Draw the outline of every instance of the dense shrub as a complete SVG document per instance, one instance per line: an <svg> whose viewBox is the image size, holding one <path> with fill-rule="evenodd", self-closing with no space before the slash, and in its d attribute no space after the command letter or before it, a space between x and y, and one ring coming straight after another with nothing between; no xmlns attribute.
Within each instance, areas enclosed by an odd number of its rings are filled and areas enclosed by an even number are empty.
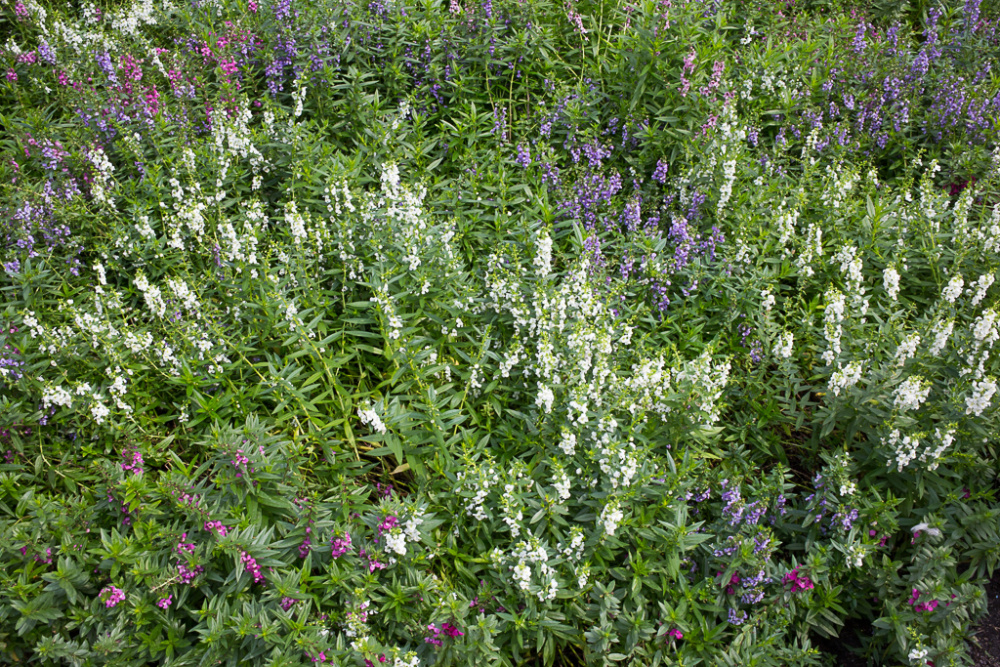
<svg viewBox="0 0 1000 667"><path fill-rule="evenodd" d="M998 15L977 3L575 3L234 0L43 5L19 0L0 13L2 246L0 292L0 651L6 661L51 664L509 664L830 665L823 640L841 636L873 665L966 665L969 633L986 606L982 584L1000 562L996 401L1000 325L994 281L1000 259Z"/></svg>

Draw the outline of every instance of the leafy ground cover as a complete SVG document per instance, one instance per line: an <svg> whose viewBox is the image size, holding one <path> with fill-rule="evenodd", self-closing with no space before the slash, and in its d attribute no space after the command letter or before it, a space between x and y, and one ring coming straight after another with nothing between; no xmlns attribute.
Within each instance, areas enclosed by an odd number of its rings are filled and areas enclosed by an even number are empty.
<svg viewBox="0 0 1000 667"><path fill-rule="evenodd" d="M836 665L973 665L967 641L987 611L986 583L1000 564L995 274L1000 264L999 9L986 3L661 0L657 2L222 0L56 3L8 0L0 11L0 265L0 654L6 662L87 665L580 665Z"/></svg>

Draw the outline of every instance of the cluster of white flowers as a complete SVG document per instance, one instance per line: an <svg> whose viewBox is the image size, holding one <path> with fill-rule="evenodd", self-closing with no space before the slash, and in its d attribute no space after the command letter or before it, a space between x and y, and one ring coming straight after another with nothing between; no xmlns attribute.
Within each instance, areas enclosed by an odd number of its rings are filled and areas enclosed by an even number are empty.
<svg viewBox="0 0 1000 667"><path fill-rule="evenodd" d="M153 337L151 333L147 332L141 332L137 334L131 331L124 333L124 345L134 354L138 354L144 352L152 346L153 342Z"/></svg>
<svg viewBox="0 0 1000 667"><path fill-rule="evenodd" d="M88 151L88 157L95 169L91 183L91 192L95 200L107 205L109 208L113 208L115 204L114 198L108 195L107 191L113 186L112 175L114 167L101 147L97 146Z"/></svg>
<svg viewBox="0 0 1000 667"><path fill-rule="evenodd" d="M893 407L903 412L910 410L917 410L927 399L931 390L931 384L920 377L916 376L907 379L896 388Z"/></svg>
<svg viewBox="0 0 1000 667"><path fill-rule="evenodd" d="M974 228L971 232L972 237L982 244L984 255L990 256L994 256L1000 253L1000 202L994 206L991 218L988 224L983 226Z"/></svg>
<svg viewBox="0 0 1000 667"><path fill-rule="evenodd" d="M536 251L533 261L533 265L538 269L538 275L543 278L549 276L552 272L552 253L553 243L549 235L546 231L542 231L537 234L535 239Z"/></svg>
<svg viewBox="0 0 1000 667"><path fill-rule="evenodd" d="M400 526L395 527L384 533L387 549L401 556L405 555L407 551L407 543L414 543L420 541L419 527L423 522L423 515L418 511L414 511L408 519Z"/></svg>
<svg viewBox="0 0 1000 667"><path fill-rule="evenodd" d="M935 437L939 445L932 450L929 446L920 457L920 461L925 462L930 458L929 470L933 471L939 466L940 458L955 440L955 429L949 429L942 433L940 429L935 428Z"/></svg>
<svg viewBox="0 0 1000 667"><path fill-rule="evenodd" d="M611 499L605 505L601 512L599 520L608 536L613 536L624 517L624 514L617 499Z"/></svg>
<svg viewBox="0 0 1000 667"><path fill-rule="evenodd" d="M856 545L849 546L846 555L846 562L849 567L858 568L862 567L865 555L865 550L860 545Z"/></svg>
<svg viewBox="0 0 1000 667"><path fill-rule="evenodd" d="M538 391L536 395L535 405L543 410L546 414L551 413L555 397L552 390L541 382L538 382Z"/></svg>
<svg viewBox="0 0 1000 667"><path fill-rule="evenodd" d="M397 316L391 297L383 290L378 290L374 296L369 300L376 303L381 314L384 322L388 329L388 337L392 340L399 340L403 325L402 319Z"/></svg>
<svg viewBox="0 0 1000 667"><path fill-rule="evenodd" d="M964 284L964 279L960 274L952 277L947 285L942 292L942 298L949 303L953 303L962 295Z"/></svg>
<svg viewBox="0 0 1000 667"><path fill-rule="evenodd" d="M515 479L515 483L508 483L504 485L504 492L500 499L500 504L503 511L503 515L502 519L509 529L511 533L511 537L515 539L520 535L523 518L523 512L521 504L513 494L517 486ZM518 471L517 478L522 477L520 471ZM533 485L533 480L528 480L529 485Z"/></svg>
<svg viewBox="0 0 1000 667"><path fill-rule="evenodd" d="M974 293L970 303L974 306L978 305L985 297L988 290L995 281L995 276L993 272L980 276L979 279L971 283L967 292Z"/></svg>
<svg viewBox="0 0 1000 667"><path fill-rule="evenodd" d="M91 413L94 419L97 424L103 424L110 412L109 408L102 402L97 394L93 394L93 402L91 406Z"/></svg>
<svg viewBox="0 0 1000 667"><path fill-rule="evenodd" d="M981 314L974 322L971 331L973 339L971 349L965 359L967 366L962 369L961 375L972 374L974 378L981 379L985 372L985 366L993 346L1000 337L1000 329L998 329L998 314L996 310L990 309ZM960 349L959 353L964 353L965 349Z"/></svg>
<svg viewBox="0 0 1000 667"><path fill-rule="evenodd" d="M775 296L770 288L767 288L761 291L762 307L766 315L770 313L776 302Z"/></svg>
<svg viewBox="0 0 1000 667"><path fill-rule="evenodd" d="M132 369L128 369L123 373L121 367L116 366L113 372L111 368L106 369L107 374L113 381L108 389L115 403L117 408L127 413L133 412L131 406L123 401L128 389L126 375L131 376L133 373Z"/></svg>
<svg viewBox="0 0 1000 667"><path fill-rule="evenodd" d="M73 400L72 396L69 391L62 387L44 387L42 394L43 410L48 410L53 406L71 407Z"/></svg>
<svg viewBox="0 0 1000 667"><path fill-rule="evenodd" d="M522 591L528 592L531 588L533 573L530 566L534 566L537 573L539 589L536 595L539 602L553 601L558 593L559 586L554 568L549 563L549 554L546 545L535 536L529 535L527 541L522 541L517 544L509 557L502 561L514 561L514 565L510 566L515 582Z"/></svg>
<svg viewBox="0 0 1000 667"><path fill-rule="evenodd" d="M298 316L298 310L294 302L295 301L289 301L285 309L285 320L291 331L295 331L302 325L302 321Z"/></svg>
<svg viewBox="0 0 1000 667"><path fill-rule="evenodd" d="M290 201L285 204L285 209L284 218L295 243L300 245L308 239L308 234L305 221L303 217L299 212L295 201Z"/></svg>
<svg viewBox="0 0 1000 667"><path fill-rule="evenodd" d="M854 171L849 169L842 172L839 166L829 165L826 170L827 176L825 187L821 195L821 200L824 205L837 209L841 207L860 179L859 175Z"/></svg>
<svg viewBox="0 0 1000 667"><path fill-rule="evenodd" d="M635 443L630 439L622 443L617 435L618 423L613 417L603 417L590 436L597 444L599 448L598 464L602 472L607 475L612 488L626 487L630 486L638 470L638 460L635 450Z"/></svg>
<svg viewBox="0 0 1000 667"><path fill-rule="evenodd" d="M387 428L378 414L369 403L358 408L358 415L363 425L369 425L373 431L383 434L387 433Z"/></svg>
<svg viewBox="0 0 1000 667"><path fill-rule="evenodd" d="M479 521L487 520L488 515L485 509L485 503L492 487L499 484L500 478L496 470L490 465L479 466L474 464L457 473L458 484L457 493L465 489L474 490L473 496L465 502L465 509L467 514Z"/></svg>
<svg viewBox="0 0 1000 667"><path fill-rule="evenodd" d="M896 301L900 288L900 275L895 267L889 266L883 272L883 286L892 301Z"/></svg>
<svg viewBox="0 0 1000 667"><path fill-rule="evenodd" d="M155 240L156 234L150 224L149 217L146 215L140 215L138 218L138 222L135 227L140 236L149 240Z"/></svg>
<svg viewBox="0 0 1000 667"><path fill-rule="evenodd" d="M792 332L783 332L778 337L778 339L774 349L775 354L782 359L788 359L792 357L794 350L794 336Z"/></svg>
<svg viewBox="0 0 1000 667"><path fill-rule="evenodd" d="M897 348L894 358L897 367L903 367L907 360L915 356L918 347L921 341L921 337L917 334L911 334L904 338Z"/></svg>
<svg viewBox="0 0 1000 667"><path fill-rule="evenodd" d="M834 257L834 261L839 262L841 271L846 274L850 293L858 292L863 295L865 290L861 285L863 278L863 263L861 259L858 255L858 250L855 246L849 245L843 247Z"/></svg>
<svg viewBox="0 0 1000 667"><path fill-rule="evenodd" d="M304 82L304 78L300 78L295 81L293 94L292 95L295 106L293 113L293 117L297 118L302 115L304 101L307 91L307 87Z"/></svg>
<svg viewBox="0 0 1000 667"><path fill-rule="evenodd" d="M717 214L721 216L732 194L733 187L736 177L736 173L737 159L723 160L723 181L720 188L719 199L717 205Z"/></svg>
<svg viewBox="0 0 1000 667"><path fill-rule="evenodd" d="M411 651L402 656L397 656L394 660L393 667L420 667L420 660L418 655L415 652Z"/></svg>
<svg viewBox="0 0 1000 667"><path fill-rule="evenodd" d="M176 279L168 278L166 281L168 286L178 300L188 312L197 318L201 316L201 308L197 298L194 293L188 286L183 279L178 278Z"/></svg>
<svg viewBox="0 0 1000 667"><path fill-rule="evenodd" d="M784 199L778 209L775 222L775 226L779 233L778 243L782 250L782 256L787 257L791 255L793 251L789 248L789 244L795 235L795 228L799 215L799 210L785 208L786 204Z"/></svg>
<svg viewBox="0 0 1000 667"><path fill-rule="evenodd" d="M721 406L717 404L728 382L731 366L728 360L713 364L711 351L707 350L695 360L685 362L676 376L677 381L690 383L690 400L694 403L701 415L699 422L703 425L709 426L719 420Z"/></svg>
<svg viewBox="0 0 1000 667"><path fill-rule="evenodd" d="M569 499L571 496L571 480L565 470L559 469L553 477L553 485L560 500L564 501Z"/></svg>
<svg viewBox="0 0 1000 667"><path fill-rule="evenodd" d="M921 666L921 667L926 664L926 659L929 654L928 649L921 647L914 647L909 653L907 657L911 664Z"/></svg>
<svg viewBox="0 0 1000 667"><path fill-rule="evenodd" d="M842 391L854 386L861 380L862 374L862 366L860 362L854 361L840 368L832 374L829 380L829 389L835 396L839 396Z"/></svg>
<svg viewBox="0 0 1000 667"><path fill-rule="evenodd" d="M972 330L974 338L974 345L977 350L984 346L991 348L1000 336L997 329L998 321L998 315L997 311L990 309L981 314L974 323Z"/></svg>
<svg viewBox="0 0 1000 667"><path fill-rule="evenodd" d="M979 417L989 407L991 400L997 389L997 383L991 378L987 378L980 380L974 380L972 383L972 393L965 399L966 407L966 414L971 414Z"/></svg>
<svg viewBox="0 0 1000 667"><path fill-rule="evenodd" d="M954 326L954 319L936 321L932 328L932 332L934 335L934 340L929 350L932 356L936 356L942 352L947 344L948 340L952 333Z"/></svg>
<svg viewBox="0 0 1000 667"><path fill-rule="evenodd" d="M824 363L831 365L841 353L841 341L843 333L842 325L845 318L846 304L846 297L838 290L832 289L826 293L827 304L824 312L825 334L829 349L821 355Z"/></svg>
<svg viewBox="0 0 1000 667"><path fill-rule="evenodd" d="M807 227L804 237L803 248L798 258L795 263L804 276L809 277L813 276L815 272L813 265L816 259L823 256L822 231L821 227L811 222Z"/></svg>
<svg viewBox="0 0 1000 667"><path fill-rule="evenodd" d="M564 427L563 426L559 447L567 457L572 457L574 456L577 443L577 437L573 432Z"/></svg>
<svg viewBox="0 0 1000 667"><path fill-rule="evenodd" d="M585 535L582 527L573 525L570 529L570 540L568 545L558 544L557 549L565 558L573 562L578 561L582 558L585 545Z"/></svg>
<svg viewBox="0 0 1000 667"><path fill-rule="evenodd" d="M882 443L893 449L894 453L894 457L887 461L887 465L891 467L895 461L897 467L897 471L901 471L909 465L909 463L918 457L917 450L920 444L916 437L907 436L903 436L898 429L893 429L887 438L883 438Z"/></svg>
<svg viewBox="0 0 1000 667"><path fill-rule="evenodd" d="M143 293L144 299L147 305L154 314L159 317L164 317L166 310L166 305L163 299L161 291L157 286L150 284L144 274L140 272L135 277L133 283L138 290Z"/></svg>

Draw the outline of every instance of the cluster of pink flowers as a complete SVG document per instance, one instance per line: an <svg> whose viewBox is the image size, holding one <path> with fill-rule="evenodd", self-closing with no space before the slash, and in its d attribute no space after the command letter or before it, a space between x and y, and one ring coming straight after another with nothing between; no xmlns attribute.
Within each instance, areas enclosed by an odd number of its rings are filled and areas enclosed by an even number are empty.
<svg viewBox="0 0 1000 667"><path fill-rule="evenodd" d="M238 449L234 459L231 460L231 464L236 468L240 470L249 464L249 459L245 455L243 449ZM237 479L238 478L242 477L243 472L239 470L236 474Z"/></svg>
<svg viewBox="0 0 1000 667"><path fill-rule="evenodd" d="M187 538L187 533L183 533L180 541L175 549L179 555L190 554L194 553L195 549L195 543L189 543L182 541Z"/></svg>
<svg viewBox="0 0 1000 667"><path fill-rule="evenodd" d="M373 572L377 569L385 569L387 565L374 558L369 556L365 549L361 549L359 552L359 556L363 558L367 558L369 562L369 572Z"/></svg>
<svg viewBox="0 0 1000 667"><path fill-rule="evenodd" d="M918 612L929 612L934 611L939 604L938 600L932 600L918 604L917 602L921 594L918 589L914 588L912 591L910 598L907 603L914 607L914 610Z"/></svg>
<svg viewBox="0 0 1000 667"><path fill-rule="evenodd" d="M352 547L352 542L350 534L345 532L344 536L341 538L334 538L331 543L331 554L334 559L338 558L349 552Z"/></svg>
<svg viewBox="0 0 1000 667"><path fill-rule="evenodd" d="M674 639L679 640L683 638L683 634L680 630L676 628L672 628L667 632L668 636Z"/></svg>
<svg viewBox="0 0 1000 667"><path fill-rule="evenodd" d="M164 610L170 607L172 603L172 595L168 594L167 596L157 601L157 606Z"/></svg>
<svg viewBox="0 0 1000 667"><path fill-rule="evenodd" d="M377 527L378 536L380 537L383 533L388 532L400 525L397 517L393 515L388 515Z"/></svg>
<svg viewBox="0 0 1000 667"><path fill-rule="evenodd" d="M726 594L731 595L735 594L735 586L741 582L741 579L738 573L734 573L732 576L726 589Z"/></svg>
<svg viewBox="0 0 1000 667"><path fill-rule="evenodd" d="M296 604L297 600L293 598L287 597L283 597L280 603L281 608L285 611L287 611Z"/></svg>
<svg viewBox="0 0 1000 667"><path fill-rule="evenodd" d="M783 578L782 582L786 585L791 585L791 593L814 589L814 585L811 579L807 576L803 575L799 575L799 568L795 568L786 574Z"/></svg>
<svg viewBox="0 0 1000 667"><path fill-rule="evenodd" d="M465 635L458 628L450 623L446 622L439 627L434 624L429 624L427 627L432 634L431 636L425 638L425 642L438 646L442 646L441 636L446 636L454 638Z"/></svg>
<svg viewBox="0 0 1000 667"><path fill-rule="evenodd" d="M220 538L225 538L228 532L227 527L223 525L221 521L210 521L204 523L204 530L209 531L213 531L217 533Z"/></svg>
<svg viewBox="0 0 1000 667"><path fill-rule="evenodd" d="M307 654L307 657L309 657L313 663L322 663L327 661L328 659L333 663L334 659L333 655L329 656L329 657L321 650L315 657L311 655Z"/></svg>
<svg viewBox="0 0 1000 667"><path fill-rule="evenodd" d="M100 598L105 604L106 608L112 608L125 600L125 594L123 590L111 585L101 590L100 594Z"/></svg>
<svg viewBox="0 0 1000 667"><path fill-rule="evenodd" d="M253 557L247 552L243 551L241 555L241 560L244 565L246 571L248 571L252 574L255 583L262 583L265 579L259 566L254 557Z"/></svg>
<svg viewBox="0 0 1000 667"><path fill-rule="evenodd" d="M312 527L306 527L305 531L307 535L299 546L298 549L299 557L304 559L309 552L311 544L310 536L312 531Z"/></svg>
<svg viewBox="0 0 1000 667"><path fill-rule="evenodd" d="M47 557L43 558L36 554L33 557L35 561L40 562L46 564L51 564L53 561L51 553L51 548L46 548L45 552ZM22 555L26 555L28 548L29 547L25 546L20 549Z"/></svg>

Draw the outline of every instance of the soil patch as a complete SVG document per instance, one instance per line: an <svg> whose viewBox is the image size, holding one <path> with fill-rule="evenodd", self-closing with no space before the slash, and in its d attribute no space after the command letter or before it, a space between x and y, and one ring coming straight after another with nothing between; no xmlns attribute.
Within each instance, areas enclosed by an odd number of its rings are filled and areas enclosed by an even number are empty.
<svg viewBox="0 0 1000 667"><path fill-rule="evenodd" d="M972 658L976 667L1000 667L1000 568L994 574L991 581L986 587L988 610L986 617L981 621L976 630L976 643L970 642Z"/></svg>

